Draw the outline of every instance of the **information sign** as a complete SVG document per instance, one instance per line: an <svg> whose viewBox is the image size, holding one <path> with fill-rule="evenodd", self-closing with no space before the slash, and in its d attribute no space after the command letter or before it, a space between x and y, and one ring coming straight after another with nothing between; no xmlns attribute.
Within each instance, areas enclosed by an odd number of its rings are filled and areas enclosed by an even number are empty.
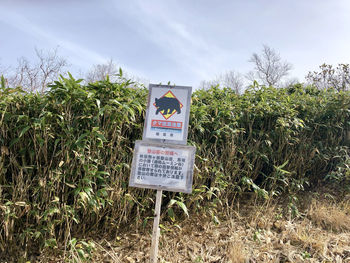
<svg viewBox="0 0 350 263"><path fill-rule="evenodd" d="M165 143L186 144L187 140L189 115L192 89L191 87L150 84L147 109L143 135L143 140L160 140Z"/></svg>
<svg viewBox="0 0 350 263"><path fill-rule="evenodd" d="M179 192L190 193L192 192L192 178L195 154L195 147L191 146L173 145L142 141L136 141L134 151L131 175L129 185L136 187Z"/></svg>
<svg viewBox="0 0 350 263"><path fill-rule="evenodd" d="M149 88L148 103L142 141L136 141L135 145L129 186L143 188L157 189L156 202L154 213L154 219L150 257L152 263L156 263L158 256L158 245L160 232L159 227L160 213L162 194L162 190L178 192L191 193L192 189L193 171L196 147L186 145L187 141L190 108L192 88L183 86L158 85L150 84Z"/></svg>

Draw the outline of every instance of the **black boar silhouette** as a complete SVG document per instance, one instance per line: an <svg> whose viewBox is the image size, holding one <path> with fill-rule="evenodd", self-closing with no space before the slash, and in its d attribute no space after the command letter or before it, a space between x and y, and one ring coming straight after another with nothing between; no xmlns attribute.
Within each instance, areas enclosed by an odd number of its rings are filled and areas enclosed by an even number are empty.
<svg viewBox="0 0 350 263"><path fill-rule="evenodd" d="M155 100L155 104L157 108L156 115L160 112L164 110L163 114L165 115L173 113L174 109L179 115L181 112L180 105L179 101L175 98L167 97L162 97L158 99L156 97Z"/></svg>

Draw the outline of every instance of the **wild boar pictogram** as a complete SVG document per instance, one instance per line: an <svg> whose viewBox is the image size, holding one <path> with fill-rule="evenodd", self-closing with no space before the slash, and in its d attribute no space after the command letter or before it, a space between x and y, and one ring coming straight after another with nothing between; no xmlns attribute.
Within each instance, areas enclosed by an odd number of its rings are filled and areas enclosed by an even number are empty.
<svg viewBox="0 0 350 263"><path fill-rule="evenodd" d="M156 97L155 100L155 106L157 107L156 114L157 115L160 111L164 115L170 114L174 113L174 109L179 115L181 112L181 110L180 103L177 98L169 97L162 97L158 99Z"/></svg>

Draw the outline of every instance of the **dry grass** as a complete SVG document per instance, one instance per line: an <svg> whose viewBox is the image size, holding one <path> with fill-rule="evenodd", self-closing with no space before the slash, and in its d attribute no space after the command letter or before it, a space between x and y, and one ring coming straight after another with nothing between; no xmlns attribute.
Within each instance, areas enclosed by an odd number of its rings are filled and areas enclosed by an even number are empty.
<svg viewBox="0 0 350 263"><path fill-rule="evenodd" d="M321 227L327 230L336 231L338 232L344 230L350 230L350 204L339 204L343 207L340 207L334 204L322 203L314 201L310 207L309 215L312 222Z"/></svg>
<svg viewBox="0 0 350 263"><path fill-rule="evenodd" d="M182 263L191 262L209 262L214 263L225 262L230 263L261 262L350 262L350 224L349 217L350 207L349 202L334 203L326 200L320 201L312 200L306 209L304 216L291 220L282 214L282 205L254 206L246 205L222 217L222 221L219 225L214 223L209 216L194 216L175 226L169 223L164 223L160 240L159 253L160 262ZM92 262L148 262L151 236L151 223L145 231L130 230L119 236L113 241L100 240L96 242L96 250L93 256Z"/></svg>
<svg viewBox="0 0 350 263"><path fill-rule="evenodd" d="M246 254L244 243L240 241L235 241L237 242L232 242L231 247L228 248L228 254L229 262L234 263L242 263L246 262L248 258Z"/></svg>

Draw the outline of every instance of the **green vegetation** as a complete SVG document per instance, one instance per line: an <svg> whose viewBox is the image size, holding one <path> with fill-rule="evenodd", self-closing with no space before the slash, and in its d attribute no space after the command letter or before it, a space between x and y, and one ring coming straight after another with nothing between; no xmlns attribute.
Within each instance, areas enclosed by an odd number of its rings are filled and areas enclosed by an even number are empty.
<svg viewBox="0 0 350 263"><path fill-rule="evenodd" d="M128 188L128 182L134 141L141 138L148 90L122 79L119 83L112 83L107 80L84 85L70 76L54 83L45 94L24 93L20 88L14 89L6 88L4 80L0 83L0 255L5 252L9 255L19 249L36 253L45 248L62 247L83 259L88 259L93 246L82 239L94 233L107 232L116 236L120 227L129 223L141 228L149 217L153 208L154 190ZM216 216L220 208L230 208L236 198L252 195L263 200L282 195L290 197L288 208L292 215L297 215L296 194L307 186L311 187L321 182L335 182L349 187L350 174L349 137L350 93L345 91L323 90L298 85L282 89L255 85L240 95L229 89L212 88L206 91L200 90L193 93L188 143L197 147L193 191L193 195L166 192L162 206L172 221L180 215L206 211L216 223L220 221Z"/></svg>

